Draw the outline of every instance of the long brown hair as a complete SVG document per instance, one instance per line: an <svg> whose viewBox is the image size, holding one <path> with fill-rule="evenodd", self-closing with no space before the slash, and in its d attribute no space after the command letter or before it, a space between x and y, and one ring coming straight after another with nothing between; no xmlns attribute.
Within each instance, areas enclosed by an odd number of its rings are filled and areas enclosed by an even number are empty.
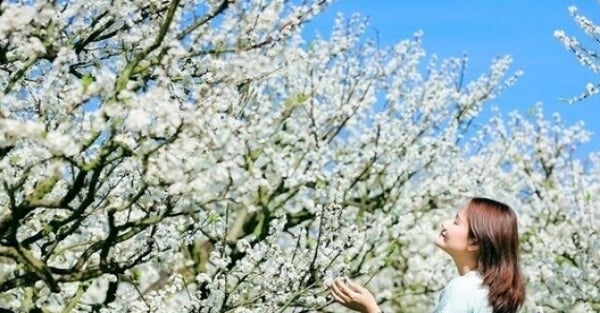
<svg viewBox="0 0 600 313"><path fill-rule="evenodd" d="M506 204L486 198L472 198L466 210L469 229L469 237L479 245L478 268L482 275L484 284L489 288L488 299L494 313L516 313L522 305L525 299L525 286L519 264L519 244L517 220L515 212Z"/></svg>

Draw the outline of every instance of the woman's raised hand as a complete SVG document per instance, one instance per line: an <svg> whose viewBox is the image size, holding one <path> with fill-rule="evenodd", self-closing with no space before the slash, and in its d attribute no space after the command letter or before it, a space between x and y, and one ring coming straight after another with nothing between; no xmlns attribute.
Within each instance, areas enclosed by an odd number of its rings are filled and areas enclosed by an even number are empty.
<svg viewBox="0 0 600 313"><path fill-rule="evenodd" d="M380 312L375 299L369 291L363 287L351 281L338 278L332 283L331 292L335 300L344 306L355 311L366 313L376 313Z"/></svg>

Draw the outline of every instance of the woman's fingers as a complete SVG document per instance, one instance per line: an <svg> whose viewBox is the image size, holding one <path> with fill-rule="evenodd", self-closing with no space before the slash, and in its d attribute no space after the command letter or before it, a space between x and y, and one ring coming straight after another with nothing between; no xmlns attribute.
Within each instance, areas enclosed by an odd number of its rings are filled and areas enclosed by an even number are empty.
<svg viewBox="0 0 600 313"><path fill-rule="evenodd" d="M358 284L354 283L353 281L349 280L336 279L333 284L337 284L338 288L340 289L346 294L351 297L352 295L356 293L360 294L364 293L364 288Z"/></svg>
<svg viewBox="0 0 600 313"><path fill-rule="evenodd" d="M348 285L351 290L357 293L363 293L364 289L361 285L357 284L352 281L348 281Z"/></svg>
<svg viewBox="0 0 600 313"><path fill-rule="evenodd" d="M359 293L354 290L358 288L351 288L349 285L350 281L339 279L335 279L332 285L332 291L336 297L347 303L351 302L355 300ZM356 286L361 287L353 283Z"/></svg>
<svg viewBox="0 0 600 313"><path fill-rule="evenodd" d="M351 290L347 287L346 282L345 282L341 279L336 279L333 284L339 291L348 296L352 295L350 294Z"/></svg>
<svg viewBox="0 0 600 313"><path fill-rule="evenodd" d="M344 304L348 302L348 300L344 298L334 290L332 289L331 293L335 301L339 303Z"/></svg>
<svg viewBox="0 0 600 313"><path fill-rule="evenodd" d="M337 280L331 285L332 294L336 301L340 302L341 303L346 303L350 300L349 296L344 289L344 285L339 285Z"/></svg>

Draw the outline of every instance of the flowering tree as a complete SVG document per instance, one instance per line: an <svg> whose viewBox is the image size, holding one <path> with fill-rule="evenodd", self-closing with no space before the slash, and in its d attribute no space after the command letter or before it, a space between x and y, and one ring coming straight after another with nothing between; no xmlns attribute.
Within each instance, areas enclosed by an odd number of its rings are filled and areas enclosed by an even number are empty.
<svg viewBox="0 0 600 313"><path fill-rule="evenodd" d="M490 151L490 159L496 159L501 168L493 177L514 176L509 179L513 185L505 189L517 194L518 200L511 201L518 210L522 224L522 235L523 258L530 300L546 312L594 312L600 309L598 285L600 281L600 263L597 258L600 241L597 224L600 215L598 211L598 154L592 154L587 161L576 159L573 155L577 144L588 140L589 133L579 124L567 127L555 113L550 121L543 118L541 106L532 111L533 121L527 121L516 113L504 121L497 119L487 127L486 134L505 143L493 148L495 152L502 151L503 157L493 156Z"/></svg>
<svg viewBox="0 0 600 313"><path fill-rule="evenodd" d="M431 245L441 218L453 215L459 202L472 195L488 195L509 202L520 213L523 235L524 265L530 284L532 305L557 313L578 306L598 309L599 259L598 224L599 158L592 156L587 164L572 157L573 149L590 135L579 125L566 126L557 118L545 119L539 106L531 118L514 113L505 119L498 114L487 122L477 119L485 103L515 81L517 74L506 77L511 58L494 59L488 72L468 82L465 57L425 61L420 36L383 48L361 37L366 23L359 17L337 19L331 37L304 41L300 27L327 6L327 1L97 1L0 1L0 159L0 308L29 312L342 312L327 296L327 282L341 274L369 284L383 306L399 313L430 310L437 292L453 270L449 261Z"/></svg>
<svg viewBox="0 0 600 313"><path fill-rule="evenodd" d="M577 60L584 66L590 69L595 73L600 73L600 62L598 53L596 50L581 42L576 37L570 37L562 30L555 30L554 35L566 48L568 50L572 52ZM600 42L600 26L596 25L592 20L581 14L575 6L570 6L569 11L575 22L584 32L590 39L597 43ZM568 100L569 103L580 101L593 95L599 92L600 83L591 83L591 82L586 85L585 91L577 97Z"/></svg>

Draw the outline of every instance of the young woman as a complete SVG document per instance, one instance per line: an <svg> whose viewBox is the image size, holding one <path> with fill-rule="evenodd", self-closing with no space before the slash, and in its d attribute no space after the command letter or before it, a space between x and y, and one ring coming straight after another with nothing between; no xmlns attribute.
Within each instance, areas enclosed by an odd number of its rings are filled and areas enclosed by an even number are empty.
<svg viewBox="0 0 600 313"><path fill-rule="evenodd" d="M460 209L454 219L442 223L440 233L434 243L452 257L460 275L451 280L442 290L434 313L517 313L525 299L525 288L519 265L519 247L517 219L513 210L504 203L485 198L472 198L465 206ZM335 300L353 310L365 313L382 313L370 292L358 284L340 279L336 279L332 286L331 292Z"/></svg>

